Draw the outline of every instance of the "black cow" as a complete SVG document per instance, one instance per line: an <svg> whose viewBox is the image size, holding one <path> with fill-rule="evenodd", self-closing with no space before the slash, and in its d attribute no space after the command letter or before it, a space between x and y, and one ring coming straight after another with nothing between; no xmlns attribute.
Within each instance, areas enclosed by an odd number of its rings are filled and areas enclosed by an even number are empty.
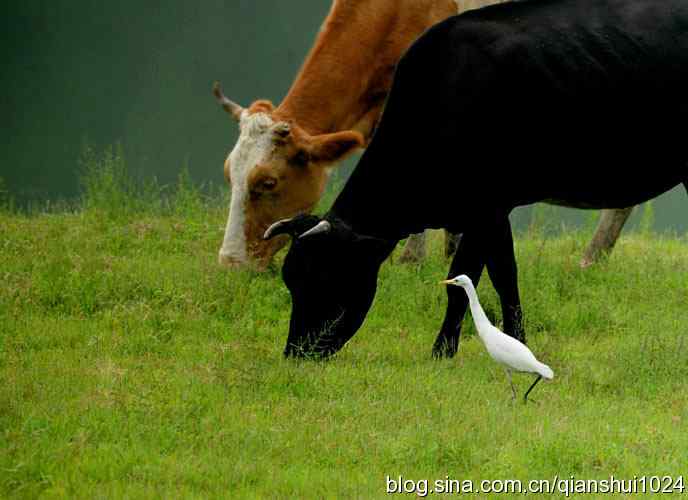
<svg viewBox="0 0 688 500"><path fill-rule="evenodd" d="M493 6L454 17L430 29L409 50L399 63L393 86L376 134L340 195L323 220L308 215L276 224L265 235L290 234L295 238L284 263L283 278L292 295L292 313L285 355L327 356L339 350L359 329L373 301L379 267L399 240L430 227L465 233L448 275L468 274L476 284L486 266L502 303L505 332L524 340L509 214L515 207L541 201L582 208L622 208L644 202L688 180L688 0L536 0ZM447 313L433 349L434 356L454 356L467 301L463 291L449 286Z"/></svg>

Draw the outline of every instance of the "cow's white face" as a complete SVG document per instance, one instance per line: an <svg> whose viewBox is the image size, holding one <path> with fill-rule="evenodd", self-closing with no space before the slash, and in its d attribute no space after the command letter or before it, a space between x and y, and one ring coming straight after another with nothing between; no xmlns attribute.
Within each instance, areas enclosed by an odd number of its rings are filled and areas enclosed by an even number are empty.
<svg viewBox="0 0 688 500"><path fill-rule="evenodd" d="M249 258L248 238L246 233L247 223L247 211L250 200L250 194L249 177L252 170L259 165L267 165L273 156L276 146L273 139L274 121L267 113L261 112L249 114L248 110L243 110L240 121L240 136L234 148L226 159L224 169L226 180L230 183L232 192L231 196L230 209L223 242L219 254L219 260L221 264L230 266L248 264Z"/></svg>
<svg viewBox="0 0 688 500"><path fill-rule="evenodd" d="M363 147L363 138L358 132L348 131L311 136L294 123L278 117L268 101L257 101L248 109L234 108L230 111L239 121L240 135L236 145L225 161L224 174L232 189L229 214L222 246L219 252L219 262L223 265L233 267L250 265L259 270L266 268L275 253L286 244L287 238L276 238L266 242L262 237L268 227L278 220L309 212L319 200L325 187L328 175L328 168L358 147Z"/></svg>

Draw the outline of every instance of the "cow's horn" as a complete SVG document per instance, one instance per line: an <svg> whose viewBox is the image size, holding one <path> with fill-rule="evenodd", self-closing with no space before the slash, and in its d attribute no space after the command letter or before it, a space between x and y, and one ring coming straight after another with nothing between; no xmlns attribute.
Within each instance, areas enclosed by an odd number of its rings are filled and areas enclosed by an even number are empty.
<svg viewBox="0 0 688 500"><path fill-rule="evenodd" d="M244 110L244 108L227 98L223 93L219 82L215 82L213 86L213 93L216 98L225 110L230 114L238 121L239 121Z"/></svg>
<svg viewBox="0 0 688 500"><path fill-rule="evenodd" d="M331 231L332 227L329 221L323 220L315 226L309 230L305 232L298 237L300 239L318 234L327 233Z"/></svg>
<svg viewBox="0 0 688 500"><path fill-rule="evenodd" d="M264 240L268 240L280 234L283 234L288 231L288 227L293 218L287 218L274 223L265 231L263 238Z"/></svg>

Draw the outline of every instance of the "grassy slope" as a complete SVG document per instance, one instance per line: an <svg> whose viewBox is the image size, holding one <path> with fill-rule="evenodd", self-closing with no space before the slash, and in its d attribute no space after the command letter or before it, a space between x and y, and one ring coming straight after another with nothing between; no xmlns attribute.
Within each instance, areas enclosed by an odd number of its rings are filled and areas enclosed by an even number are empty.
<svg viewBox="0 0 688 500"><path fill-rule="evenodd" d="M444 291L438 284L448 265L439 255L440 240L435 237L429 261L417 267L385 264L376 301L363 329L333 362L323 363L283 361L281 355L289 318L290 298L278 274L225 273L214 264L225 211L191 203L179 211L122 214L99 209L96 202L82 212L0 217L0 496L133 497L384 496L385 474L416 478L539 478L576 475L581 478L686 473L687 458L688 247L685 240L626 236L608 263L582 272L576 265L587 236L579 234L544 240L536 231L517 241L521 288L531 348L555 370L555 379L536 388L534 405L512 404L505 374L491 362L468 325L457 358L439 362L430 359L430 349L443 315ZM494 291L486 278L479 290L487 310L499 311ZM522 391L532 379L518 375L515 380Z"/></svg>

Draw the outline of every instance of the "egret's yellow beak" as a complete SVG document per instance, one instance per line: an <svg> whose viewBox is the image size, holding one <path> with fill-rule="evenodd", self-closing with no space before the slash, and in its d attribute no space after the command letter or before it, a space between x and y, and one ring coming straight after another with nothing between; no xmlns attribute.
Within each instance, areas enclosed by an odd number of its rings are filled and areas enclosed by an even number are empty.
<svg viewBox="0 0 688 500"><path fill-rule="evenodd" d="M448 284L453 284L453 280L442 280L444 281L440 281L439 284L450 285Z"/></svg>

